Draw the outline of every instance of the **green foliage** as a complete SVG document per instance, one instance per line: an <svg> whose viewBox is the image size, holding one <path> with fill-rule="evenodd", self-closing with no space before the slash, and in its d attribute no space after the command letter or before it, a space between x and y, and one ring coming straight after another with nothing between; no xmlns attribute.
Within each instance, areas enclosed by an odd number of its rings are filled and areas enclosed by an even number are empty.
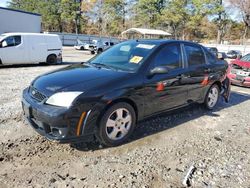
<svg viewBox="0 0 250 188"><path fill-rule="evenodd" d="M119 36L121 32L130 27L137 27L157 29L162 29L172 33L174 38L177 38L200 41L200 40L215 39L219 42L223 41L223 38L228 39L228 32L232 31L235 35L232 40L240 39L244 29L244 24L233 22L227 14L223 5L222 0L82 0L80 4L80 0L10 0L9 7L28 11L42 14L42 25L44 31L77 32L77 30L82 33ZM249 15L248 10L245 6L241 7L240 0L229 0L234 2L241 9L244 15Z"/></svg>

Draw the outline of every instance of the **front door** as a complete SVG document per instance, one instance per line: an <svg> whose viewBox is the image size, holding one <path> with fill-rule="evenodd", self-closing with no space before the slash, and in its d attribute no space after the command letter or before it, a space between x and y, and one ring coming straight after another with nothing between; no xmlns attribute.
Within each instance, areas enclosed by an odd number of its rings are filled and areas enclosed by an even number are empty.
<svg viewBox="0 0 250 188"><path fill-rule="evenodd" d="M186 86L186 80L189 76L187 71L184 66L183 61L181 49L180 45L177 43L169 44L162 46L160 50L155 55L152 59L148 69L145 76L144 83L144 88L145 108L144 115L146 116L180 106L187 103L187 94L188 89ZM162 74L157 74L148 76L150 71L154 68L159 66L163 66L168 69L168 73Z"/></svg>
<svg viewBox="0 0 250 188"><path fill-rule="evenodd" d="M23 40L21 36L10 36L6 38L1 42L0 55L1 59L3 64L12 64L25 63L26 59L26 51L24 45Z"/></svg>

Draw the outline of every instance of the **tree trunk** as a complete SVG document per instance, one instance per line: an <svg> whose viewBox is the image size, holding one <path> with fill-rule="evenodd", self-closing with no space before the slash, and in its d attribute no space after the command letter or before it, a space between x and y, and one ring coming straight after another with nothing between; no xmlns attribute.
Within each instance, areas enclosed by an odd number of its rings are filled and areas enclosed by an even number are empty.
<svg viewBox="0 0 250 188"><path fill-rule="evenodd" d="M249 26L245 25L245 29L243 35L243 39L242 44L245 44L246 42L246 37L248 33L248 27Z"/></svg>
<svg viewBox="0 0 250 188"><path fill-rule="evenodd" d="M222 40L222 32L220 28L219 27L217 34L217 44L221 44Z"/></svg>

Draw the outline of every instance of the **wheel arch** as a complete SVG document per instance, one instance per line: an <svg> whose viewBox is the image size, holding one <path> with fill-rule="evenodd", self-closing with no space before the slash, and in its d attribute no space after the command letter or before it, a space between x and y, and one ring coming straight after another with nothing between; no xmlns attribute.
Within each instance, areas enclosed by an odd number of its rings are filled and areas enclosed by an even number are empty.
<svg viewBox="0 0 250 188"><path fill-rule="evenodd" d="M47 61L50 56L55 56L57 59L57 55L55 53L52 53L48 54L46 59Z"/></svg>
<svg viewBox="0 0 250 188"><path fill-rule="evenodd" d="M134 109L136 116L136 123L138 120L138 107L136 103L131 99L130 98L122 97L123 98L118 98L113 100L108 103L104 109L105 112L108 108L109 108L115 104L123 102L127 103Z"/></svg>
<svg viewBox="0 0 250 188"><path fill-rule="evenodd" d="M46 60L46 64L48 61L49 57L54 56L56 59L57 57L58 56L54 53L50 53L52 54L48 54Z"/></svg>
<svg viewBox="0 0 250 188"><path fill-rule="evenodd" d="M212 85L216 84L219 88L221 91L222 87L222 83L219 81L215 81L213 84L212 83L210 87L212 87Z"/></svg>
<svg viewBox="0 0 250 188"><path fill-rule="evenodd" d="M212 86L216 84L219 88L220 92L222 89L222 83L221 82L217 80L218 81L215 81L211 83L205 88L204 87L204 91L202 95L203 96L201 100L202 101L198 101L201 103L205 103L204 102L206 98L207 93Z"/></svg>

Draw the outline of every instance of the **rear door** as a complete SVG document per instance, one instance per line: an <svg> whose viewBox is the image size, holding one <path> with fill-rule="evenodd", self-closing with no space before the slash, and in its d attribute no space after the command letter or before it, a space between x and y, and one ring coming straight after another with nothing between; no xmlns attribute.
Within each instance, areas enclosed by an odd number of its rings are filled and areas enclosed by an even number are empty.
<svg viewBox="0 0 250 188"><path fill-rule="evenodd" d="M144 83L144 88L145 108L144 115L146 116L180 106L187 103L187 88L185 82L185 77L187 70L184 66L183 62L183 58L180 45L178 42L173 44L169 44L162 46L152 59L149 67L146 73ZM164 66L168 68L169 72L165 74L157 74L153 76L148 77L149 71L158 66Z"/></svg>
<svg viewBox="0 0 250 188"><path fill-rule="evenodd" d="M185 43L183 47L184 49L185 55L185 59L188 69L188 75L191 77L187 80L188 88L188 99L190 102L193 101L197 101L203 98L204 89L208 84L209 75L210 75L213 69L210 67L211 65L206 64L206 60L203 48L201 46L193 44L187 43L188 44Z"/></svg>

